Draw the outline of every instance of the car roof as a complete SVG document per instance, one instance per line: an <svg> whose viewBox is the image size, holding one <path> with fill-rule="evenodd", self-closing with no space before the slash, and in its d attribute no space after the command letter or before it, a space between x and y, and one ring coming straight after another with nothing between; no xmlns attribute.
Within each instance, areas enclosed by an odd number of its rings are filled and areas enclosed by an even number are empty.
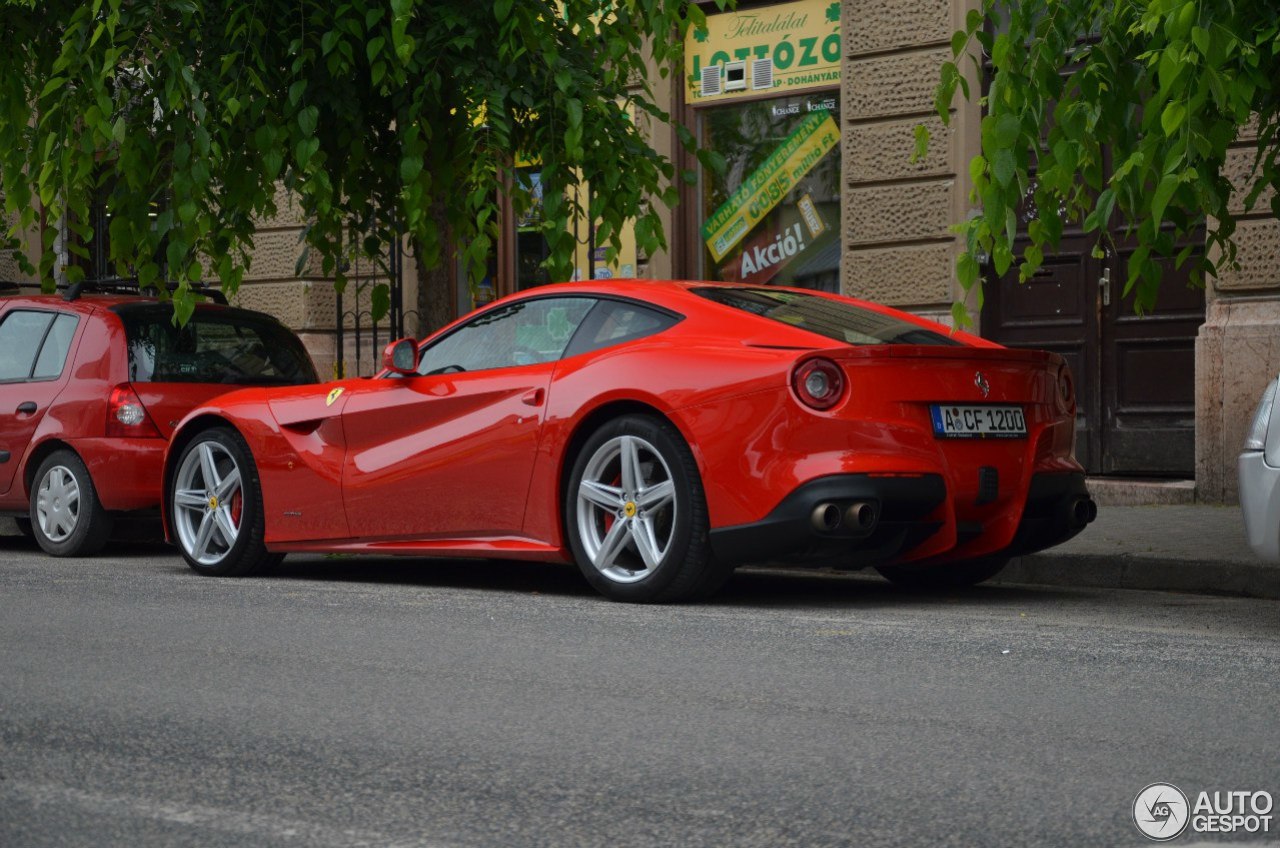
<svg viewBox="0 0 1280 848"><path fill-rule="evenodd" d="M735 312L734 308L698 295L696 290L712 288L746 290L776 290L829 298L841 298L871 312L893 316L928 329L948 334L967 344L979 346L994 346L992 342L967 332L950 328L925 318L874 302L818 290L763 284L750 284L710 281L665 279L655 280L626 278L548 284L525 290L494 302L495 304L531 297L580 294L586 295L626 297L674 310L686 315L723 316L726 311ZM739 317L744 317L750 313L741 313Z"/></svg>
<svg viewBox="0 0 1280 848"><path fill-rule="evenodd" d="M111 310L124 306L170 306L169 302L151 296L110 293L86 292L69 301L62 292L56 293L23 294L0 296L0 306L13 305L31 308L53 309L87 315L99 310ZM269 314L222 304L202 302L195 305L198 310L225 310L276 319Z"/></svg>

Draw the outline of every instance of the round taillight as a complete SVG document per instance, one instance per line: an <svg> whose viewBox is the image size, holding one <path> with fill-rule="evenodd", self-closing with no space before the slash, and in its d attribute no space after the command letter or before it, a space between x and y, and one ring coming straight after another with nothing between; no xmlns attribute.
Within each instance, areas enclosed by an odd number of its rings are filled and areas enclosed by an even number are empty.
<svg viewBox="0 0 1280 848"><path fill-rule="evenodd" d="M1058 381L1059 400L1063 409L1068 410L1073 407L1075 400L1073 379L1069 367L1064 364L1059 370Z"/></svg>
<svg viewBox="0 0 1280 848"><path fill-rule="evenodd" d="M796 395L805 405L818 410L829 410L840 401L844 394L845 382L843 372L836 363L825 359L810 359L800 364L794 371L792 381Z"/></svg>

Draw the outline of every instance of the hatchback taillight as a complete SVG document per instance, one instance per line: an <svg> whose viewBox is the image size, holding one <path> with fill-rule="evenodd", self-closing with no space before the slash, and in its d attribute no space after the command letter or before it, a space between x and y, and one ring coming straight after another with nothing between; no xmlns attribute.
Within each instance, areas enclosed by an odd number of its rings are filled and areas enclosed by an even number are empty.
<svg viewBox="0 0 1280 848"><path fill-rule="evenodd" d="M1060 407L1063 411L1071 411L1075 404L1075 391L1073 378L1069 367L1065 363L1059 368L1058 379L1058 399Z"/></svg>
<svg viewBox="0 0 1280 848"><path fill-rule="evenodd" d="M826 410L835 406L843 397L845 390L845 381L843 371L836 363L826 359L815 358L806 360L797 366L792 377L793 388L797 396L805 405L818 410Z"/></svg>
<svg viewBox="0 0 1280 848"><path fill-rule="evenodd" d="M127 383L116 386L111 393L108 406L106 426L107 437L163 438L151 420L135 391Z"/></svg>

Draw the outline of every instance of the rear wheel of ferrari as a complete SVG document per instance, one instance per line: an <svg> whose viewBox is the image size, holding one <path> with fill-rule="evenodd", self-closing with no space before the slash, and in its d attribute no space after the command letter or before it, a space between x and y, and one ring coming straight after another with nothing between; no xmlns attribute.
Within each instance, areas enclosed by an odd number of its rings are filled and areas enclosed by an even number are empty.
<svg viewBox="0 0 1280 848"><path fill-rule="evenodd" d="M109 538L112 527L112 518L101 505L89 472L82 459L71 450L56 450L42 462L35 474L29 509L30 532L44 551L56 557L72 557L89 556L100 551Z"/></svg>
<svg viewBox="0 0 1280 848"><path fill-rule="evenodd" d="M677 601L709 595L722 585L729 571L711 556L708 534L708 517L703 488L691 450L671 424L648 416L632 415L612 420L591 435L576 459L566 495L566 529L573 555L586 579L601 593L614 600L636 602Z"/></svg>
<svg viewBox="0 0 1280 848"><path fill-rule="evenodd" d="M912 568L908 566L881 566L876 569L881 575L896 585L917 590L960 588L976 585L996 575L1008 565L1009 557L990 557L924 568Z"/></svg>
<svg viewBox="0 0 1280 848"><path fill-rule="evenodd" d="M254 461L247 445L237 431L220 427L201 432L184 450L178 462L170 490L169 511L172 532L189 566L200 574L225 576L242 576L258 573L276 564L280 557L267 551L263 542L264 525L261 489Z"/></svg>

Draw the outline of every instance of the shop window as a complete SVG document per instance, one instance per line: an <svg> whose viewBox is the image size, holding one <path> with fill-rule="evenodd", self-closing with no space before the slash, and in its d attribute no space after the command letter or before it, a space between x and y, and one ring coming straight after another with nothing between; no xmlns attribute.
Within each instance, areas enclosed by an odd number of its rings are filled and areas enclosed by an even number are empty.
<svg viewBox="0 0 1280 848"><path fill-rule="evenodd" d="M704 172L701 190L701 247L705 279L794 286L834 292L839 290L840 236L840 197L839 104L836 92L819 91L712 106L699 110L703 145L725 157L726 167L722 175Z"/></svg>

